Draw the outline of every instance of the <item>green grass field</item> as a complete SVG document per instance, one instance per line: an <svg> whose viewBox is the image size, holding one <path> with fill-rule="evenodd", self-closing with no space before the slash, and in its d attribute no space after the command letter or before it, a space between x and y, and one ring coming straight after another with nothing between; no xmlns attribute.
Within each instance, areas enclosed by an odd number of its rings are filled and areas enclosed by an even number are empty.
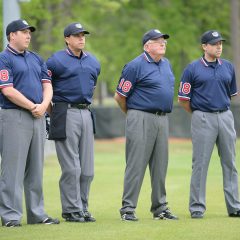
<svg viewBox="0 0 240 240"><path fill-rule="evenodd" d="M191 141L182 141L170 140L170 155L167 179L167 197L170 207L174 214L179 215L180 221L158 221L152 220L152 216L150 212L150 188L149 173L147 169L146 174L140 195L138 205L136 212L139 218L139 222L121 222L119 214L119 209L121 205L121 200L125 162L124 157L124 141L109 140L111 141L96 141L95 148L95 176L91 189L89 209L97 219L97 223L65 223L61 217L61 209L58 184L60 173L60 169L55 155L45 160L44 178L45 208L50 216L57 217L61 220L61 224L53 226L31 225L26 225L26 218L25 212L22 222L23 226L20 228L8 228L0 227L0 240L11 240L15 239L24 240L45 240L49 239L66 240L73 240L77 239L84 240L153 240L161 239L168 240L198 240L202 239L221 240L234 240L239 239L240 231L240 219L234 219L227 216L222 187L222 174L219 160L215 149L210 163L207 186L207 209L204 219L191 219L188 210L189 186L191 170ZM237 151L237 162L238 168L240 171L240 140L238 140Z"/></svg>

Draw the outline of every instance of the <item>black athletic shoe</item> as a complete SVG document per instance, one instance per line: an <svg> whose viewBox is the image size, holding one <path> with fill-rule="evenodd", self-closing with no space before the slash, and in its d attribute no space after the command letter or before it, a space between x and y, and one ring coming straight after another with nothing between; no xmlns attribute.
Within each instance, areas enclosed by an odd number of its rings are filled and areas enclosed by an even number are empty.
<svg viewBox="0 0 240 240"><path fill-rule="evenodd" d="M48 225L53 224L58 224L61 222L57 219L54 219L50 217L49 217L45 219L41 222L40 223L40 224L44 224Z"/></svg>
<svg viewBox="0 0 240 240"><path fill-rule="evenodd" d="M203 213L199 211L196 211L191 213L191 218L196 219L200 219L204 217L204 214Z"/></svg>
<svg viewBox="0 0 240 240"><path fill-rule="evenodd" d="M85 220L83 212L74 212L72 213L62 213L62 217L68 222L85 222Z"/></svg>
<svg viewBox="0 0 240 240"><path fill-rule="evenodd" d="M167 209L161 212L162 213L155 214L153 215L153 219L156 220L179 220L177 219L179 218L171 213L169 208L167 208Z"/></svg>
<svg viewBox="0 0 240 240"><path fill-rule="evenodd" d="M87 222L96 222L96 220L91 214L89 211L84 211L83 215L84 213L84 220Z"/></svg>
<svg viewBox="0 0 240 240"><path fill-rule="evenodd" d="M229 217L240 217L240 210L237 211L233 213L231 213L230 212Z"/></svg>
<svg viewBox="0 0 240 240"><path fill-rule="evenodd" d="M127 212L121 215L121 219L124 221L138 221L138 219L135 214L134 212Z"/></svg>
<svg viewBox="0 0 240 240"><path fill-rule="evenodd" d="M18 221L14 220L10 220L12 221L8 221L7 223L3 224L3 226L8 227L20 227L21 225Z"/></svg>

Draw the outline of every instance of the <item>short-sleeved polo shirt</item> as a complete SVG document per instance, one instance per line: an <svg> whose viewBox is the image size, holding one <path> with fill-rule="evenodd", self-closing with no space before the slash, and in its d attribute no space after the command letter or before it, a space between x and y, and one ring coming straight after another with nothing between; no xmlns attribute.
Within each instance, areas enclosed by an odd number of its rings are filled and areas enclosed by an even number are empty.
<svg viewBox="0 0 240 240"><path fill-rule="evenodd" d="M80 57L74 55L68 47L67 49L59 51L53 54L47 61L47 66L52 75L53 93L53 102L84 103L91 104L94 91L95 87L96 87L97 79L100 73L100 64L94 56L89 53L83 52Z"/></svg>
<svg viewBox="0 0 240 240"><path fill-rule="evenodd" d="M182 75L179 90L178 98L181 100L189 100L192 110L198 110L207 112L223 110L229 109L231 97L237 94L237 87L235 73L233 65L229 61L222 59L217 59L216 64L211 64L207 62L204 58L199 58L201 59L196 60L187 66Z"/></svg>
<svg viewBox="0 0 240 240"><path fill-rule="evenodd" d="M150 56L150 55L145 52L124 66L116 91L120 96L126 97L127 109L134 109L146 111L156 111L171 112L172 110L174 91L174 82L175 78L170 64L167 58L162 58L159 62L155 62Z"/></svg>
<svg viewBox="0 0 240 240"><path fill-rule="evenodd" d="M41 57L35 53L28 51L23 52L25 53L19 53L15 50L8 46L4 51L0 53L0 89L7 87L13 87L23 94L27 98L34 103L39 104L43 101L43 90L42 83L51 83L51 78L48 74L46 65ZM15 108L19 108L19 107L6 98L3 94L2 96L2 108L7 109Z"/></svg>

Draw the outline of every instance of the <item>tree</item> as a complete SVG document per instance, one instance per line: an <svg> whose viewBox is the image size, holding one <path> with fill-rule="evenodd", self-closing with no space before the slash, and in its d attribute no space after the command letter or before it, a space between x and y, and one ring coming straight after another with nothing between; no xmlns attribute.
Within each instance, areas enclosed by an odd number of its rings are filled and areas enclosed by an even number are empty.
<svg viewBox="0 0 240 240"><path fill-rule="evenodd" d="M142 0L107 0L103 1L99 0L35 0L28 3L21 3L22 14L29 22L37 27L37 32L33 34L33 42L32 46L33 50L38 51L46 59L55 51L65 47L63 37L63 30L66 25L72 22L78 21L84 25L87 30L91 33L87 40L86 49L95 54L100 61L102 66L102 71L99 80L106 82L110 92L114 93L123 65L142 52L142 47L141 40L143 33L152 28L157 28L164 32L169 33L170 37L166 55L172 63L176 78L175 97L177 94L178 86L181 74L184 68L188 63L202 55L200 45L200 37L203 32L210 29L216 29L220 31L227 40L231 36L230 25L230 5L228 1L222 0L209 1L205 0L198 1L192 0L150 0L146 1ZM224 56L231 59L232 55L230 41L226 41Z"/></svg>

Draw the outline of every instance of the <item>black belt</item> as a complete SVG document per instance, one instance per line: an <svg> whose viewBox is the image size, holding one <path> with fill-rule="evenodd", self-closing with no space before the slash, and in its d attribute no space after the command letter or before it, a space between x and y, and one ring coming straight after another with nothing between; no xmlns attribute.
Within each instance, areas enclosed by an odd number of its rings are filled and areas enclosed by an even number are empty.
<svg viewBox="0 0 240 240"><path fill-rule="evenodd" d="M213 113L222 113L227 111L229 109L224 109L224 110L210 111L208 112Z"/></svg>
<svg viewBox="0 0 240 240"><path fill-rule="evenodd" d="M87 104L68 104L68 108L72 108L83 109L89 109L89 106L91 105Z"/></svg>
<svg viewBox="0 0 240 240"><path fill-rule="evenodd" d="M156 111L146 110L142 110L142 111L154 114L158 116L165 116L166 114L167 113L160 110Z"/></svg>
<svg viewBox="0 0 240 240"><path fill-rule="evenodd" d="M57 105L63 104L65 105L66 103L67 107L67 108L71 108L84 109L89 109L90 105L91 104L87 104L83 103L85 104L79 103L80 104L74 103L59 102L57 102L52 104L54 105L52 106Z"/></svg>
<svg viewBox="0 0 240 240"><path fill-rule="evenodd" d="M210 113L216 113L216 114L218 113L222 113L228 111L229 109L218 110L214 111L209 111L211 110L207 111L204 111L196 109L192 110L194 111L198 111Z"/></svg>
<svg viewBox="0 0 240 240"><path fill-rule="evenodd" d="M229 109L224 109L224 110L210 111L210 113L222 113L227 111Z"/></svg>
<svg viewBox="0 0 240 240"><path fill-rule="evenodd" d="M19 110L28 112L32 112L31 111L25 108L20 107L10 108L6 108L0 107L0 109L7 110Z"/></svg>

